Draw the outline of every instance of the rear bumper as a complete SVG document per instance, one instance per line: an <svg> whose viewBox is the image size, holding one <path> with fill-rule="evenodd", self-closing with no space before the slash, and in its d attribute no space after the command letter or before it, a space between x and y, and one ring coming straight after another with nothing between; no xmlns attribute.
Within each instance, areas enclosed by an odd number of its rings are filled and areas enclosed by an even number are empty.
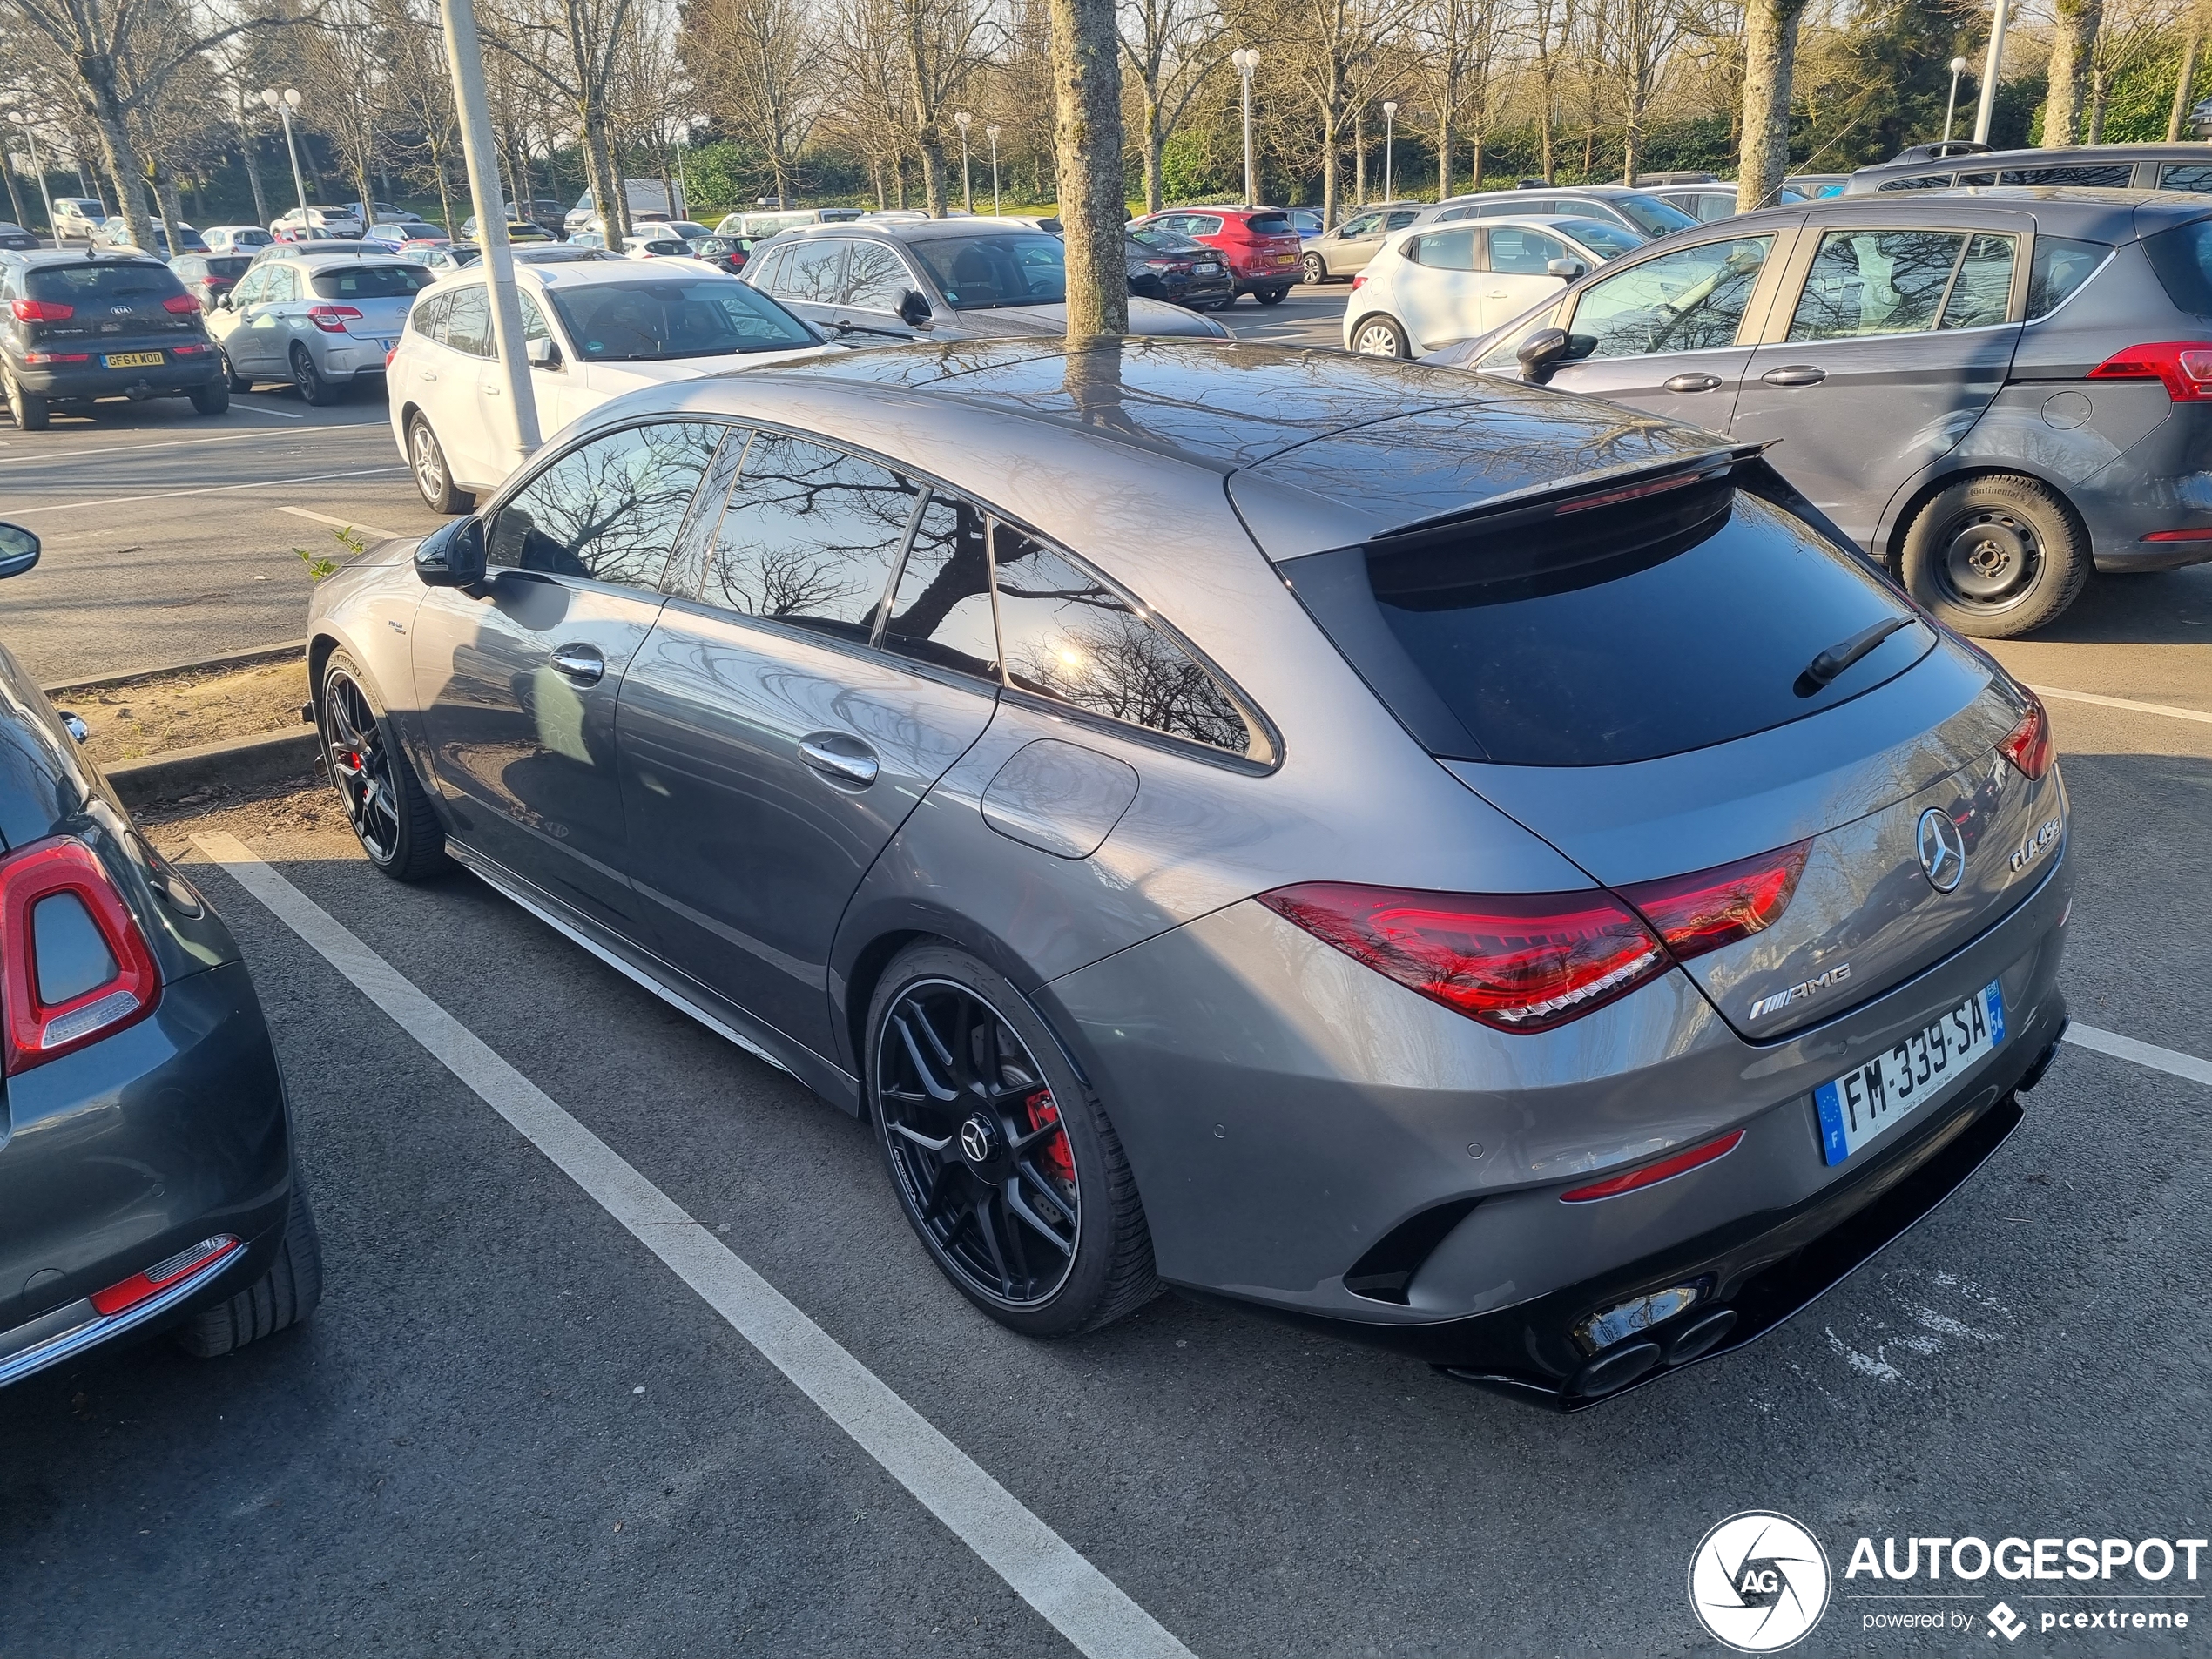
<svg viewBox="0 0 2212 1659"><path fill-rule="evenodd" d="M213 350L178 360L167 347L161 347L168 360L159 367L111 369L98 365L97 353L91 365L50 367L25 366L10 359L9 370L28 394L54 401L162 396L184 394L221 378L220 354Z"/></svg>

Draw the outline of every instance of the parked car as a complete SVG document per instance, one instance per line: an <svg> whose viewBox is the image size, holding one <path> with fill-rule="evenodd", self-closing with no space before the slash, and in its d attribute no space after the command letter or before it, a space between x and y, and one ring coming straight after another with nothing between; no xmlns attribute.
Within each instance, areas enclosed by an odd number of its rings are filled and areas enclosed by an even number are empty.
<svg viewBox="0 0 2212 1659"><path fill-rule="evenodd" d="M64 244L72 241L91 243L93 231L109 218L105 205L95 197L57 197L49 203L50 222L54 229L57 243Z"/></svg>
<svg viewBox="0 0 2212 1659"><path fill-rule="evenodd" d="M334 403L353 385L383 380L387 356L399 337L415 296L432 282L432 274L420 264L391 258L319 259L308 253L256 263L227 294L219 297L210 323L233 391L247 392L260 381L289 381L310 406Z"/></svg>
<svg viewBox="0 0 2212 1659"><path fill-rule="evenodd" d="M1233 302L1234 286L1217 249L1157 226L1130 226L1124 234L1130 293L1198 310L1220 309Z"/></svg>
<svg viewBox="0 0 2212 1659"><path fill-rule="evenodd" d="M1132 228L1157 227L1204 244L1221 253L1234 282L1234 296L1251 293L1260 305L1278 304L1300 277L1301 241L1296 223L1285 209L1226 207L1176 208L1136 219Z"/></svg>
<svg viewBox="0 0 2212 1659"><path fill-rule="evenodd" d="M372 226L361 239L378 243L395 250L410 247L425 247L447 244L452 239L443 230L420 219L388 221Z"/></svg>
<svg viewBox="0 0 2212 1659"><path fill-rule="evenodd" d="M1425 206L1419 203L1393 203L1372 206L1346 219L1334 231L1302 233L1301 279L1310 286L1339 279L1348 280L1368 265L1388 234L1411 226Z"/></svg>
<svg viewBox="0 0 2212 1659"><path fill-rule="evenodd" d="M658 179L625 179L624 192L630 219L634 222L645 218L669 219L674 211L666 184ZM586 223L600 216L595 193L588 188L563 217L561 228L570 231L585 227Z"/></svg>
<svg viewBox="0 0 2212 1659"><path fill-rule="evenodd" d="M734 212L725 216L713 228L714 233L765 239L789 229L817 225L852 223L865 217L873 219L927 219L928 214L903 210L864 214L861 210L846 208L761 210Z"/></svg>
<svg viewBox="0 0 2212 1659"><path fill-rule="evenodd" d="M229 407L218 352L208 338L199 304L165 263L142 252L109 254L54 249L12 255L0 265L0 378L18 431L45 430L52 410L89 414L96 401L188 396L200 415L219 415Z"/></svg>
<svg viewBox="0 0 2212 1659"><path fill-rule="evenodd" d="M621 256L564 243L528 244L509 249L516 264L549 265L617 259ZM451 244L430 247L419 253L403 249L408 256L439 275L478 266L482 257L482 249L475 244Z"/></svg>
<svg viewBox="0 0 2212 1659"><path fill-rule="evenodd" d="M111 217L91 233L92 246L96 248L129 250L137 249L126 220L119 217ZM181 223L175 226L179 253L203 253L208 251L205 241L192 226ZM165 260L171 256L168 233L158 219L151 226L151 246L140 251L151 253Z"/></svg>
<svg viewBox="0 0 2212 1659"><path fill-rule="evenodd" d="M621 252L624 257L633 260L675 258L691 259L695 255L689 241L663 226L652 226L624 237Z"/></svg>
<svg viewBox="0 0 2212 1659"><path fill-rule="evenodd" d="M1013 1331L1043 1339L1092 1331L1145 1305L1158 1278L1445 1365L1457 1376L1572 1407L1751 1340L1851 1272L1966 1179L2014 1127L2066 1025L2058 967L2073 877L2064 793L2035 697L1784 508L1773 469L1720 437L1599 402L1377 360L1251 344L1029 341L888 348L650 388L598 408L521 469L475 515L354 562L311 598L310 683L343 806L374 865L400 880L463 868L867 1124L908 1222L954 1291Z"/></svg>
<svg viewBox="0 0 2212 1659"><path fill-rule="evenodd" d="M1695 218L1649 192L1621 186L1544 186L1533 183L1525 188L1456 196L1424 210L1414 224L1418 226L1486 217L1573 216L1613 223L1649 239L1696 226Z"/></svg>
<svg viewBox="0 0 2212 1659"><path fill-rule="evenodd" d="M646 386L696 379L825 350L818 334L773 300L726 274L674 263L650 270L614 255L551 259L574 250L548 248L544 260L517 260L516 275L540 428L554 434L619 395ZM389 363L388 390L393 434L423 498L435 511L459 513L504 479L512 460L511 426L502 407L488 287L473 270L442 279L421 297Z"/></svg>
<svg viewBox="0 0 2212 1659"><path fill-rule="evenodd" d="M1404 358L1482 334L1600 266L1642 246L1643 238L1617 225L1591 219L1534 216L1431 225L1394 235L1359 276L1343 316L1342 334L1345 348L1365 354Z"/></svg>
<svg viewBox="0 0 2212 1659"><path fill-rule="evenodd" d="M0 249L10 251L25 251L37 249L42 245L37 236L21 226L10 222L0 221Z"/></svg>
<svg viewBox="0 0 2212 1659"><path fill-rule="evenodd" d="M278 240L254 250L252 258L255 266L277 259L315 259L335 260L366 257L391 258L395 251L386 244L364 240L315 238L293 241Z"/></svg>
<svg viewBox="0 0 2212 1659"><path fill-rule="evenodd" d="M507 239L512 245L556 242L561 239L559 236L532 222L522 221L510 218L506 224ZM477 240L478 222L475 215L471 215L463 220L461 229L461 240L470 242Z"/></svg>
<svg viewBox="0 0 2212 1659"><path fill-rule="evenodd" d="M1059 236L982 217L960 219L826 224L784 231L749 260L742 280L772 295L797 316L853 345L921 338L941 341L1010 336L1030 338L1065 333L1065 247ZM1131 296L1129 325L1132 334L1228 336L1220 323L1160 300Z"/></svg>
<svg viewBox="0 0 2212 1659"><path fill-rule="evenodd" d="M205 230L201 233L208 251L214 253L238 253L250 255L258 249L275 245L272 233L258 226L219 226Z"/></svg>
<svg viewBox="0 0 2212 1659"><path fill-rule="evenodd" d="M2198 347L2212 310L2212 202L2166 193L2046 188L1831 199L1741 217L1619 261L1492 334L1438 354L1487 374L1521 374L1727 433L1735 442L1777 443L1777 466L1846 536L1893 571L1927 610L1963 632L2002 638L2042 628L2067 610L2091 574L2170 569L2212 558L2212 501L2200 483L2212 422L2212 344Z"/></svg>
<svg viewBox="0 0 2212 1659"><path fill-rule="evenodd" d="M1843 193L1851 175L1844 173L1809 173L1786 176L1784 179L1784 187L1796 192L1804 199L1819 199Z"/></svg>
<svg viewBox="0 0 2212 1659"><path fill-rule="evenodd" d="M218 298L229 291L251 266L251 258L245 254L182 254L169 263L186 291L198 300L203 313L214 311Z"/></svg>
<svg viewBox="0 0 2212 1659"><path fill-rule="evenodd" d="M1895 161L1858 169L1844 181L1844 193L1852 195L1990 186L2064 186L2171 190L2194 193L2212 193L2212 153L2201 142L2099 145L1996 152L1978 146L1978 152L1932 155L1905 154Z"/></svg>
<svg viewBox="0 0 2212 1659"><path fill-rule="evenodd" d="M1654 187L1648 193L1676 207L1699 223L1710 223L1734 216L1738 212L1737 186L1733 185L1689 185ZM1808 198L1803 193L1784 186L1777 195L1778 205L1791 205Z"/></svg>
<svg viewBox="0 0 2212 1659"><path fill-rule="evenodd" d="M687 239L693 256L732 275L741 273L756 243L755 239L711 233Z"/></svg>
<svg viewBox="0 0 2212 1659"><path fill-rule="evenodd" d="M367 226L354 209L314 206L293 208L279 217L268 226L276 239L282 242L317 239L320 238L341 239L359 239Z"/></svg>
<svg viewBox="0 0 2212 1659"><path fill-rule="evenodd" d="M221 1356L307 1318L321 1297L320 1248L273 1045L251 979L232 936L186 878L152 848L98 769L77 752L84 725L59 714L11 654L0 646L0 928L7 965L5 1045L7 1136L0 1157L0 1386L163 1332L199 1357ZM22 574L39 557L36 536L0 524L0 577Z"/></svg>
<svg viewBox="0 0 2212 1659"><path fill-rule="evenodd" d="M1318 211L1308 209L1285 209L1291 219L1294 228L1302 239L1321 234L1325 228L1322 214Z"/></svg>

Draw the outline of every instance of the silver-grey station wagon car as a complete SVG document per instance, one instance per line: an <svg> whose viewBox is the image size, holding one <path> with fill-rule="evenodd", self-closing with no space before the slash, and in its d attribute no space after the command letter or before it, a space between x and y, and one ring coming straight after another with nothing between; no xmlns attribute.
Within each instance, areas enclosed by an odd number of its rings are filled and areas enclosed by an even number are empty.
<svg viewBox="0 0 2212 1659"><path fill-rule="evenodd" d="M2066 1022L2055 976L2068 904L2065 794L2036 699L1788 509L1795 498L1757 452L1609 403L1396 362L1253 345L1127 340L1072 353L1057 341L891 347L640 390L589 413L468 518L369 551L317 590L311 622L314 699L334 774L368 856L395 878L427 876L450 858L631 976L872 1123L920 1241L959 1291L1015 1330L1050 1337L1097 1328L1170 1284L1406 1351L1471 1379L1574 1406L1751 1339L1845 1275L1956 1188L2010 1132Z"/></svg>

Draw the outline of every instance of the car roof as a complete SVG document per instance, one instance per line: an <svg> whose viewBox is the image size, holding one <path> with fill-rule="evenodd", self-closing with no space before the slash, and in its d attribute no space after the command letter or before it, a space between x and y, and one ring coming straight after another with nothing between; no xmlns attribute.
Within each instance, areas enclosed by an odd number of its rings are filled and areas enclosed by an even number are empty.
<svg viewBox="0 0 2212 1659"><path fill-rule="evenodd" d="M148 253L134 249L117 250L112 248L95 250L55 248L22 251L14 255L14 259L27 268L64 264L84 264L120 265L136 263L168 270L166 262Z"/></svg>
<svg viewBox="0 0 2212 1659"><path fill-rule="evenodd" d="M848 239L860 233L887 240L914 242L958 235L972 235L996 230L1044 234L1028 220L974 215L954 219L909 220L855 220L792 226L777 233L775 240L830 237Z"/></svg>
<svg viewBox="0 0 2212 1659"><path fill-rule="evenodd" d="M539 260L517 260L514 267L518 280L525 278L540 289L550 287L565 291L579 286L608 282L672 280L677 268L687 267L732 283L740 280L699 260L668 260L649 262L631 260L617 256ZM433 286L481 284L486 278L481 261L440 276ZM577 253L604 253L604 250L575 249Z"/></svg>
<svg viewBox="0 0 2212 1659"><path fill-rule="evenodd" d="M2012 209L2031 215L2038 228L2050 233L2109 242L2128 241L2212 215L2212 197L2196 197L2175 192L2078 186L1981 186L1912 192L1868 193L1828 197L1763 209L1698 227L1701 231L1737 232L1751 224L1776 219L1817 223L1831 219L1885 219L1905 225L1955 219L1962 208Z"/></svg>
<svg viewBox="0 0 2212 1659"><path fill-rule="evenodd" d="M2059 146L2048 148L2028 147L1969 152L1939 158L1925 157L1868 165L1855 170L1851 178L1878 178L1891 173L1907 174L1926 172L1981 170L1993 166L1996 168L2131 163L2142 160L2200 161L2212 164L2212 151L2202 140Z"/></svg>

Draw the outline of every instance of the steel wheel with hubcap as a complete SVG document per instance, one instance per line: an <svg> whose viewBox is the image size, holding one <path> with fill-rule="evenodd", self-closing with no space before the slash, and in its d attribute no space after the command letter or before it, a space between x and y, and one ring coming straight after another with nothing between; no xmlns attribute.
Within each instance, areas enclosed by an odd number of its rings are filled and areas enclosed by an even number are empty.
<svg viewBox="0 0 2212 1659"><path fill-rule="evenodd" d="M1356 354L1406 359L1410 354L1404 331L1389 317L1377 316L1363 321L1353 334L1352 348Z"/></svg>
<svg viewBox="0 0 2212 1659"><path fill-rule="evenodd" d="M339 791L349 822L365 853L377 868L400 880L413 880L445 868L443 834L426 794L368 693L359 667L345 652L338 652L327 666L320 706L320 725L329 774Z"/></svg>
<svg viewBox="0 0 2212 1659"><path fill-rule="evenodd" d="M1900 573L1912 597L1947 624L1965 633L1986 637L2010 637L2032 631L2054 620L2077 597L2091 570L2087 539L2062 501L2038 481L2007 475L1982 475L1953 485L1933 496L1913 519L1901 550Z"/></svg>

